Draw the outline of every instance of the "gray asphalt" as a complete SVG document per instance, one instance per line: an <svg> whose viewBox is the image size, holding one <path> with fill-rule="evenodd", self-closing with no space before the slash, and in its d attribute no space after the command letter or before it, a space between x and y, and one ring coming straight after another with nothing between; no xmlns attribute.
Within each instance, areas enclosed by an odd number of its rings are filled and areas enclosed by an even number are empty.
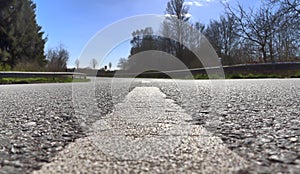
<svg viewBox="0 0 300 174"><path fill-rule="evenodd" d="M228 147L239 155L252 162L252 166L246 170L256 173L300 173L300 79L261 79L259 80L238 80L212 81L205 83L200 81L193 87L190 83L185 81L179 82L177 86L184 86L181 88L173 88L163 83L160 84L162 91L182 105L185 110L197 120L195 124L200 124L215 135L221 138ZM177 97L182 93L181 98ZM194 88L198 86L198 91Z"/></svg>
<svg viewBox="0 0 300 174"><path fill-rule="evenodd" d="M218 137L214 137L201 126L186 122L192 119L182 108L175 104L173 100L167 99L165 95L156 87L137 87L127 95L123 102L115 105L114 111L93 124L93 130L88 137L79 139L67 147L54 158L52 162L43 166L41 170L34 172L34 174L79 173L200 173L235 173L247 167L248 162L231 151L226 147Z"/></svg>
<svg viewBox="0 0 300 174"><path fill-rule="evenodd" d="M159 80L139 79L134 81L126 79L111 80L107 79L96 79L95 88L90 84L53 84L31 85L18 85L0 86L0 116L0 173L30 173L49 161L68 144L81 137L88 135L90 125L113 110L113 105L123 100L126 95L136 86L156 86L179 105L185 109L186 113L193 116L192 124L201 125L213 134L221 138L227 147L252 164L244 170L255 173L299 173L300 169L300 106L299 96L300 86L300 80L296 79L258 80L193 81L177 80Z"/></svg>

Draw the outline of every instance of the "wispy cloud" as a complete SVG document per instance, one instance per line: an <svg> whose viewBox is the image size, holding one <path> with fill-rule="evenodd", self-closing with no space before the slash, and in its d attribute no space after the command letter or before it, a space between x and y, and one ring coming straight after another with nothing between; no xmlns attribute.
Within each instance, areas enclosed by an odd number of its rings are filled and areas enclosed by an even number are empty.
<svg viewBox="0 0 300 174"><path fill-rule="evenodd" d="M195 1L194 0L194 5L199 7L203 6L203 4L199 2Z"/></svg>
<svg viewBox="0 0 300 174"><path fill-rule="evenodd" d="M191 6L195 6L200 7L204 5L199 1L188 1L184 3L186 4L184 5Z"/></svg>
<svg viewBox="0 0 300 174"><path fill-rule="evenodd" d="M185 1L184 5L190 6L194 5L194 3L190 1L186 2Z"/></svg>
<svg viewBox="0 0 300 174"><path fill-rule="evenodd" d="M186 0L185 5L189 6L193 6L200 7L208 5L211 3L213 3L217 1L218 0L196 0L192 1L187 1ZM230 0L221 0L224 1L228 2Z"/></svg>

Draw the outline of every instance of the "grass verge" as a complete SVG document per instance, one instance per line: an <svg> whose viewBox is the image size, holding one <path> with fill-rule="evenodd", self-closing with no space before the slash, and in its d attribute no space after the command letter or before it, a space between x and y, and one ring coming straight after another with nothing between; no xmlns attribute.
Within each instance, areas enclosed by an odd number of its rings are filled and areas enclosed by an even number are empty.
<svg viewBox="0 0 300 174"><path fill-rule="evenodd" d="M63 78L0 78L0 84L25 84L42 83L63 83L80 82L88 82L91 80L87 79L81 79Z"/></svg>
<svg viewBox="0 0 300 174"><path fill-rule="evenodd" d="M286 78L282 76L277 74L253 74L249 73L251 74L232 74L226 75L226 78L229 79L254 79L269 78Z"/></svg>
<svg viewBox="0 0 300 174"><path fill-rule="evenodd" d="M237 74L226 74L226 79L255 79L272 78L300 78L300 72L295 73L290 75L270 74ZM214 79L214 75L210 76L210 77L206 74L198 74L194 76L194 79ZM218 79L217 77L216 79Z"/></svg>

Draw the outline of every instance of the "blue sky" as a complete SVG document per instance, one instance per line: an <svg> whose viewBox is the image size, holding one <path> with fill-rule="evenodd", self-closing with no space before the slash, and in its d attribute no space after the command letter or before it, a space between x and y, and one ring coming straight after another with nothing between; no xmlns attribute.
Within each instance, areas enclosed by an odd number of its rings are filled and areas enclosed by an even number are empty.
<svg viewBox="0 0 300 174"><path fill-rule="evenodd" d="M68 67L74 67L75 59L80 57L81 53L85 46L93 36L106 27L123 19L133 16L147 14L156 14L163 15L166 7L166 5L169 0L33 0L37 5L37 12L36 10L38 24L42 26L42 29L48 37L48 40L46 46L46 50L57 46L62 43L70 52L70 59L68 63ZM186 0L186 5L190 6L191 21L201 21L199 22L206 24L213 19L218 19L220 15L224 13L224 8L219 0ZM116 46L110 53L102 63L99 58L95 58L99 61L100 66L106 65L111 61L114 69L116 66L119 58L128 56L129 54L130 46L128 42L124 42L121 44ZM239 1L244 7L252 6L260 2L259 0L249 1L247 0ZM236 4L238 0L230 0L229 4Z"/></svg>

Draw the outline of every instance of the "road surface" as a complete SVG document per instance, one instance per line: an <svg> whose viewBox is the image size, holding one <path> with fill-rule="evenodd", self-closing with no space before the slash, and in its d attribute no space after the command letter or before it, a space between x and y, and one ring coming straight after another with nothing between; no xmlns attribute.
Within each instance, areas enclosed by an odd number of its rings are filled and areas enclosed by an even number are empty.
<svg viewBox="0 0 300 174"><path fill-rule="evenodd" d="M299 173L300 169L300 100L300 80L296 79L230 80L207 81L203 80L195 81L181 80L123 79L113 80L102 78L90 83L66 84L9 85L0 87L0 127L0 173L29 173L43 169L48 165L55 163L55 159L60 160L59 155L64 153L70 146L76 147L76 141L84 141L93 135L93 125L109 118L107 114L113 114L114 106L118 106L129 96L139 87L156 87L161 93L166 95L165 101L172 100L179 108L183 108L180 113L192 118L187 122L191 127L196 126L220 140L217 144L233 155L233 159L241 158L241 164L235 167L229 165L225 171L250 171L258 173L276 173L280 172ZM204 158L208 160L203 162L203 166L208 163L210 158ZM198 138L202 136L200 130ZM172 168L183 169L177 166ZM215 171L220 171L216 166ZM238 167L245 167L242 170Z"/></svg>

